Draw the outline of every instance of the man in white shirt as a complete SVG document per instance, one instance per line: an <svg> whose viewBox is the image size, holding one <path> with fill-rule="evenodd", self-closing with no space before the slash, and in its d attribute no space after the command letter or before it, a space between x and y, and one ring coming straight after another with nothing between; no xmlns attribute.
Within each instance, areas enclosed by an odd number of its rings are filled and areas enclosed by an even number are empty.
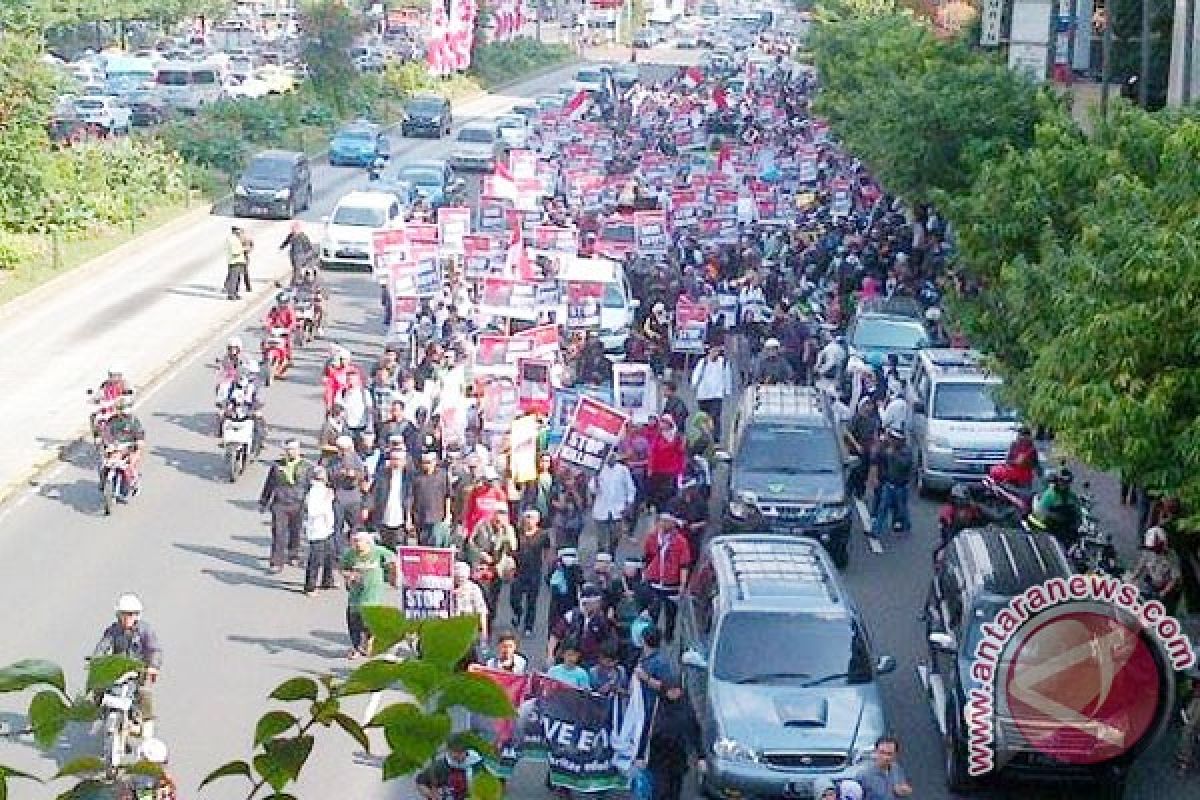
<svg viewBox="0 0 1200 800"><path fill-rule="evenodd" d="M715 436L718 442L721 440L721 411L724 398L733 394L733 383L732 372L723 354L723 348L718 345L709 346L707 354L693 369L691 381L699 408L708 414L713 419Z"/></svg>
<svg viewBox="0 0 1200 800"><path fill-rule="evenodd" d="M888 396L888 401L881 415L881 426L884 430L897 429L906 431L908 422L908 407L902 391L891 391Z"/></svg>
<svg viewBox="0 0 1200 800"><path fill-rule="evenodd" d="M636 500L636 489L630 471L626 465L622 454L613 452L592 481L592 490L594 494L592 517L596 525L598 542L598 550L611 555L615 553L626 517Z"/></svg>
<svg viewBox="0 0 1200 800"><path fill-rule="evenodd" d="M837 381L847 362L848 355L844 336L838 335L832 339L819 351L814 368L817 377L821 379Z"/></svg>

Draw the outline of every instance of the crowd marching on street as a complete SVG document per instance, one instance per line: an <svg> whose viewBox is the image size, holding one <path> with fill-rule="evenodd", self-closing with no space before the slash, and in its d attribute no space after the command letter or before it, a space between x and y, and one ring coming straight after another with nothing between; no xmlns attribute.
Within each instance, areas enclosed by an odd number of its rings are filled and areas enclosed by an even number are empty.
<svg viewBox="0 0 1200 800"><path fill-rule="evenodd" d="M518 704L546 680L613 701L620 719L635 705L642 722L626 755L654 799L679 799L687 771L707 768L696 713L682 689L677 639L677 605L720 515L711 511L715 478L741 390L753 385L813 385L824 392L859 463L850 471L851 488L872 511L867 535L881 546L910 529L908 488L914 476L904 386L896 360L853 355L843 332L858 306L904 302L918 306L931 343L965 348L965 338L940 314L941 297L960 277L950 270L946 225L932 207L906 208L887 194L811 112L816 75L781 57L736 68L744 89L727 88L728 79L691 66L658 83L587 93L532 117L530 144L485 180L478 223L456 231L421 201L402 236L377 234L385 337L379 353L352 352L332 341L324 370L315 451L294 437L271 462L257 502L270 519L269 574L301 569L305 596L344 590L348 660L369 657L372 645L360 609L397 603L414 616L474 615L479 621L472 669L527 677ZM284 243L295 269L290 287L281 291L264 327L288 333L275 364L265 364L237 338L230 339L218 370L218 418L255 419L254 448L271 447L266 381L285 376L305 316L297 308L325 307L314 246L298 223ZM898 738L888 733L851 779L813 787L817 798L884 800L911 795ZM458 737L416 781L423 797L464 799L472 770L493 765ZM607 299L578 271L603 258L618 262L626 280L631 316L621 331L607 330L600 320ZM1177 594L1181 578L1167 557L1165 535L1151 534L1145 551L1163 558L1139 567L1163 595ZM226 295L235 300L254 260L246 233L232 229ZM104 390L119 437L141 442L140 427L123 403L120 374ZM1027 430L1014 446L1003 479L1028 484L1038 455ZM444 606L412 607L395 589L445 588ZM564 794L595 787L561 780L552 760L547 785ZM426 552L438 552L436 574L411 568ZM965 527L974 520L957 517L954 493L947 528ZM1160 502L1153 523L1169 525L1171 507ZM1055 473L1054 487L1070 494L1070 475ZM609 233L619 223L633 229L626 241Z"/></svg>

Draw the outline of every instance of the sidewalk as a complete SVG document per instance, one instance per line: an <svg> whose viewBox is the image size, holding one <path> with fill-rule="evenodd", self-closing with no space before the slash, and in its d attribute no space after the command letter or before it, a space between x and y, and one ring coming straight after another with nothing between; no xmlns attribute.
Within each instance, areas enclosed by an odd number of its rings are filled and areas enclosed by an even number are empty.
<svg viewBox="0 0 1200 800"><path fill-rule="evenodd" d="M224 278L224 244L231 220L200 210L137 239L0 308L0 381L8 393L0 428L0 504L8 500L34 481L38 473L63 457L66 449L86 434L89 408L85 391L99 384L110 366L120 366L135 389L142 394L192 354L207 347L216 358L224 348L215 336L262 304L275 281L291 271L285 254L277 250L291 223L284 221L241 221L256 242L250 269L255 291L237 304L226 300L221 288ZM518 95L554 87L574 68L569 65L488 95L476 96L454 104L458 120L498 112ZM358 172L314 166L315 213L359 180ZM397 139L396 156L445 143ZM309 235L317 235L317 224L309 222Z"/></svg>

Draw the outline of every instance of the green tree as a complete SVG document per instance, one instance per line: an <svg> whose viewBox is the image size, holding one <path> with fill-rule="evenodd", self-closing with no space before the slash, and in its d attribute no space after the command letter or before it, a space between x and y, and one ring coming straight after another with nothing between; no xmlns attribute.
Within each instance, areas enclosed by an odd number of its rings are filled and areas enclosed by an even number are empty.
<svg viewBox="0 0 1200 800"><path fill-rule="evenodd" d="M56 80L52 71L40 62L37 38L11 31L0 35L0 86L4 86L4 101L0 105L0 223L10 219L16 211L39 204L47 193L47 176L50 159L48 126L55 101Z"/></svg>
<svg viewBox="0 0 1200 800"><path fill-rule="evenodd" d="M215 781L233 778L245 780L247 800L258 797L284 798L313 755L321 729L338 729L369 753L381 737L387 745L380 772L384 781L415 773L431 761L452 734L451 710L458 707L489 718L511 717L515 713L505 693L487 678L455 670L476 639L478 620L472 616L417 622L409 621L394 607L365 607L362 614L372 633L375 656L344 677L299 675L286 680L273 690L268 698L281 706L265 712L256 723L251 758L234 760L217 767L201 782L201 788ZM46 661L25 660L0 669L0 692L30 692L27 729L20 732L31 734L39 748L50 749L70 724L89 724L99 717L93 693L113 684L122 675L141 664L120 656L92 660L84 693L70 695L62 668ZM50 780L68 780L71 785L60 797L116 798L116 784L134 774L156 774L156 765L140 762L123 769L118 776L106 776L104 761L87 755L65 764ZM382 707L364 727L342 709L345 699L399 686L414 699ZM475 800L498 800L502 794L501 781L482 771L472 779L471 794ZM0 765L0 798L6 797L9 780L43 780L37 776ZM418 647L420 656L404 660L378 657L403 641ZM491 746L474 735L464 734L474 747L487 753Z"/></svg>
<svg viewBox="0 0 1200 800"><path fill-rule="evenodd" d="M306 42L302 56L310 71L311 79L315 89L332 103L339 113L344 114L352 103L344 92L356 82L357 74L349 54L355 39L363 30L364 18L356 14L341 0L312 0L303 6L300 22Z"/></svg>

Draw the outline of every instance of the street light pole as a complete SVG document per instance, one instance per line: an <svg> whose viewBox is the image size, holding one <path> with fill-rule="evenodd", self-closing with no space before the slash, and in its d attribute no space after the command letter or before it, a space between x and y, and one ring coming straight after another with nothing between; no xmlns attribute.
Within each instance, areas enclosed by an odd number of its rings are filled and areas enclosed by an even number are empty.
<svg viewBox="0 0 1200 800"><path fill-rule="evenodd" d="M1111 77L1112 26L1113 22L1111 4L1111 0L1107 0L1104 12L1104 27L1102 37L1102 74L1101 97L1100 101L1102 118L1107 119Z"/></svg>
<svg viewBox="0 0 1200 800"><path fill-rule="evenodd" d="M1148 91L1150 64L1150 29L1151 25L1150 0L1141 0L1141 31L1140 54L1141 58L1140 69L1140 74L1138 82L1138 96L1139 104L1142 108L1146 108L1148 101Z"/></svg>
<svg viewBox="0 0 1200 800"><path fill-rule="evenodd" d="M1196 16L1195 0L1185 0L1186 9L1185 18L1185 30L1183 46L1183 75L1181 91L1181 105L1186 107L1191 104L1192 94L1194 47Z"/></svg>

